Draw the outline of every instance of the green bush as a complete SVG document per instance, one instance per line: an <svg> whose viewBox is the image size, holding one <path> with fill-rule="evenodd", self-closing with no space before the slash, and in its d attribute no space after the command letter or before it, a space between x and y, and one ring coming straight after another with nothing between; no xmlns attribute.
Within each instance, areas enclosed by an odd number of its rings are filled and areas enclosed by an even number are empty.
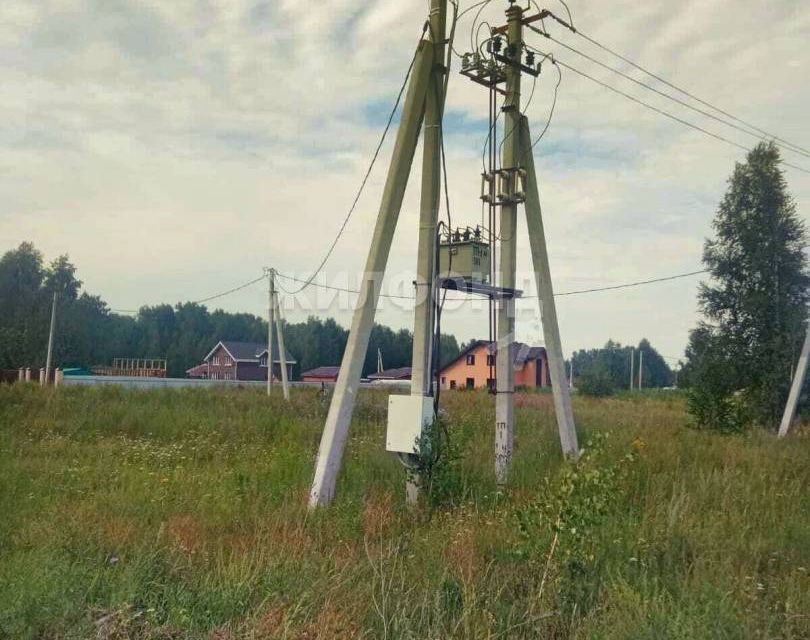
<svg viewBox="0 0 810 640"><path fill-rule="evenodd" d="M582 374L579 380L578 387L579 391L586 395L593 397L606 397L614 394L616 390L614 382L609 372L604 367L596 367Z"/></svg>
<svg viewBox="0 0 810 640"><path fill-rule="evenodd" d="M752 419L751 412L742 392L730 394L719 394L701 387L694 387L687 392L687 400L688 410L694 419L695 425L699 428L716 430L722 433L741 433L746 430Z"/></svg>

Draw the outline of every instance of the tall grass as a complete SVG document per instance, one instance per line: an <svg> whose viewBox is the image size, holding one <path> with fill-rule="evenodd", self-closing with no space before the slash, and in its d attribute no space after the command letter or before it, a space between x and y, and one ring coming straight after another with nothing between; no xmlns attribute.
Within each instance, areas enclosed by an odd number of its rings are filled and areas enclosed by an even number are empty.
<svg viewBox="0 0 810 640"><path fill-rule="evenodd" d="M780 442L760 431L732 438L689 429L679 395L635 395L599 400L576 398L575 411L586 454L576 467L561 461L550 395L518 393L515 457L509 486L500 492L494 483L494 415L492 398L484 393L459 392L442 395L458 460L449 458L433 501L412 509L403 504L403 468L383 450L387 392L364 392L360 395L334 507L308 514L306 496L327 404L317 391L295 388L290 405L252 390L127 391L113 387L46 389L23 385L0 386L0 638L652 638L810 638L810 439L805 429Z"/></svg>

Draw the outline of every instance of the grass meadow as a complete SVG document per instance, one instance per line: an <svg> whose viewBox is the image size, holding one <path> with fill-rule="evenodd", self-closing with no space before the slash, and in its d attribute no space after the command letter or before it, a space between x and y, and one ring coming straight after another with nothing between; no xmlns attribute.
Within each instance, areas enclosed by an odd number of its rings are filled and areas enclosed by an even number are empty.
<svg viewBox="0 0 810 640"><path fill-rule="evenodd" d="M360 394L334 506L308 514L306 497L327 403L316 390L294 389L290 405L255 390L183 390L136 392L113 387L45 389L29 385L0 385L0 638L199 639L466 638L602 638L607 639L810 638L810 430L803 427L781 442L763 431L728 437L689 428L683 398L674 393L628 395L610 399L575 398L575 413L585 456L576 466L561 461L550 394L517 394L515 457L509 486L499 493L493 473L494 401L486 392L455 392L442 395L452 444L434 472L424 503L413 509L404 504L404 474L398 460L383 451L387 391L365 391Z"/></svg>

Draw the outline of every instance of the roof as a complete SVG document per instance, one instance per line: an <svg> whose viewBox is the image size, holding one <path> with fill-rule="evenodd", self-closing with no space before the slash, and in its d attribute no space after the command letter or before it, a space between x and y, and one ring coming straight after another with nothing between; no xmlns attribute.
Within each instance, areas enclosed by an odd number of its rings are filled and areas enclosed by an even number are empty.
<svg viewBox="0 0 810 640"><path fill-rule="evenodd" d="M203 363L192 367L185 372L187 376L192 376L205 374L208 370L208 363Z"/></svg>
<svg viewBox="0 0 810 640"><path fill-rule="evenodd" d="M260 357L267 353L267 344L263 343L232 341L219 341L209 353L205 356L204 360L208 360L221 344L236 361L259 361ZM277 341L273 341L273 362L280 362L280 358L279 354ZM296 363L295 359L287 351L286 356L287 363Z"/></svg>
<svg viewBox="0 0 810 640"><path fill-rule="evenodd" d="M546 351L545 347L539 346L530 346L524 343L518 342L514 342L512 351L513 359L513 367L516 369L521 369L527 361L546 358ZM459 354L456 358L442 367L442 372L472 352L484 347L488 354L497 354L496 344L483 340L474 340L464 349Z"/></svg>
<svg viewBox="0 0 810 640"><path fill-rule="evenodd" d="M332 378L337 378L340 370L340 366L321 366L302 373L300 377L309 377Z"/></svg>
<svg viewBox="0 0 810 640"><path fill-rule="evenodd" d="M412 368L410 367L402 367L398 368L387 369L370 375L367 377L372 380L401 380L410 379Z"/></svg>

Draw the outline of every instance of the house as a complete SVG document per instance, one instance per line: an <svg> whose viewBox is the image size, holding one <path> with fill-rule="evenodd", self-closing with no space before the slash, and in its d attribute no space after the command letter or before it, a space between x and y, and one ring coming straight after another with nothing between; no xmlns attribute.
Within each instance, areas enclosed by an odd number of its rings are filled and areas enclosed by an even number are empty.
<svg viewBox="0 0 810 640"><path fill-rule="evenodd" d="M242 342L234 341L219 341L205 357L202 363L186 371L188 377L198 377L217 380L232 380L255 381L267 380L267 345L263 343ZM278 380L281 376L281 362L278 351L278 344L273 342L273 379ZM293 365L297 362L287 353L286 364L288 378L292 378Z"/></svg>
<svg viewBox="0 0 810 640"><path fill-rule="evenodd" d="M340 366L323 366L301 373L302 380L305 382L321 383L323 382L332 383L336 382L340 370Z"/></svg>
<svg viewBox="0 0 810 640"><path fill-rule="evenodd" d="M495 345L487 341L474 341L463 350L457 358L441 369L440 376L440 389L450 389L465 388L470 389L495 386L490 371L494 371L496 355ZM532 347L523 343L512 344L513 358L514 382L516 387L550 387L550 379L546 352L544 347Z"/></svg>
<svg viewBox="0 0 810 640"><path fill-rule="evenodd" d="M368 378L371 382L378 383L384 383L400 381L409 381L411 378L411 367L402 367L398 368L388 369L382 371L370 374Z"/></svg>

